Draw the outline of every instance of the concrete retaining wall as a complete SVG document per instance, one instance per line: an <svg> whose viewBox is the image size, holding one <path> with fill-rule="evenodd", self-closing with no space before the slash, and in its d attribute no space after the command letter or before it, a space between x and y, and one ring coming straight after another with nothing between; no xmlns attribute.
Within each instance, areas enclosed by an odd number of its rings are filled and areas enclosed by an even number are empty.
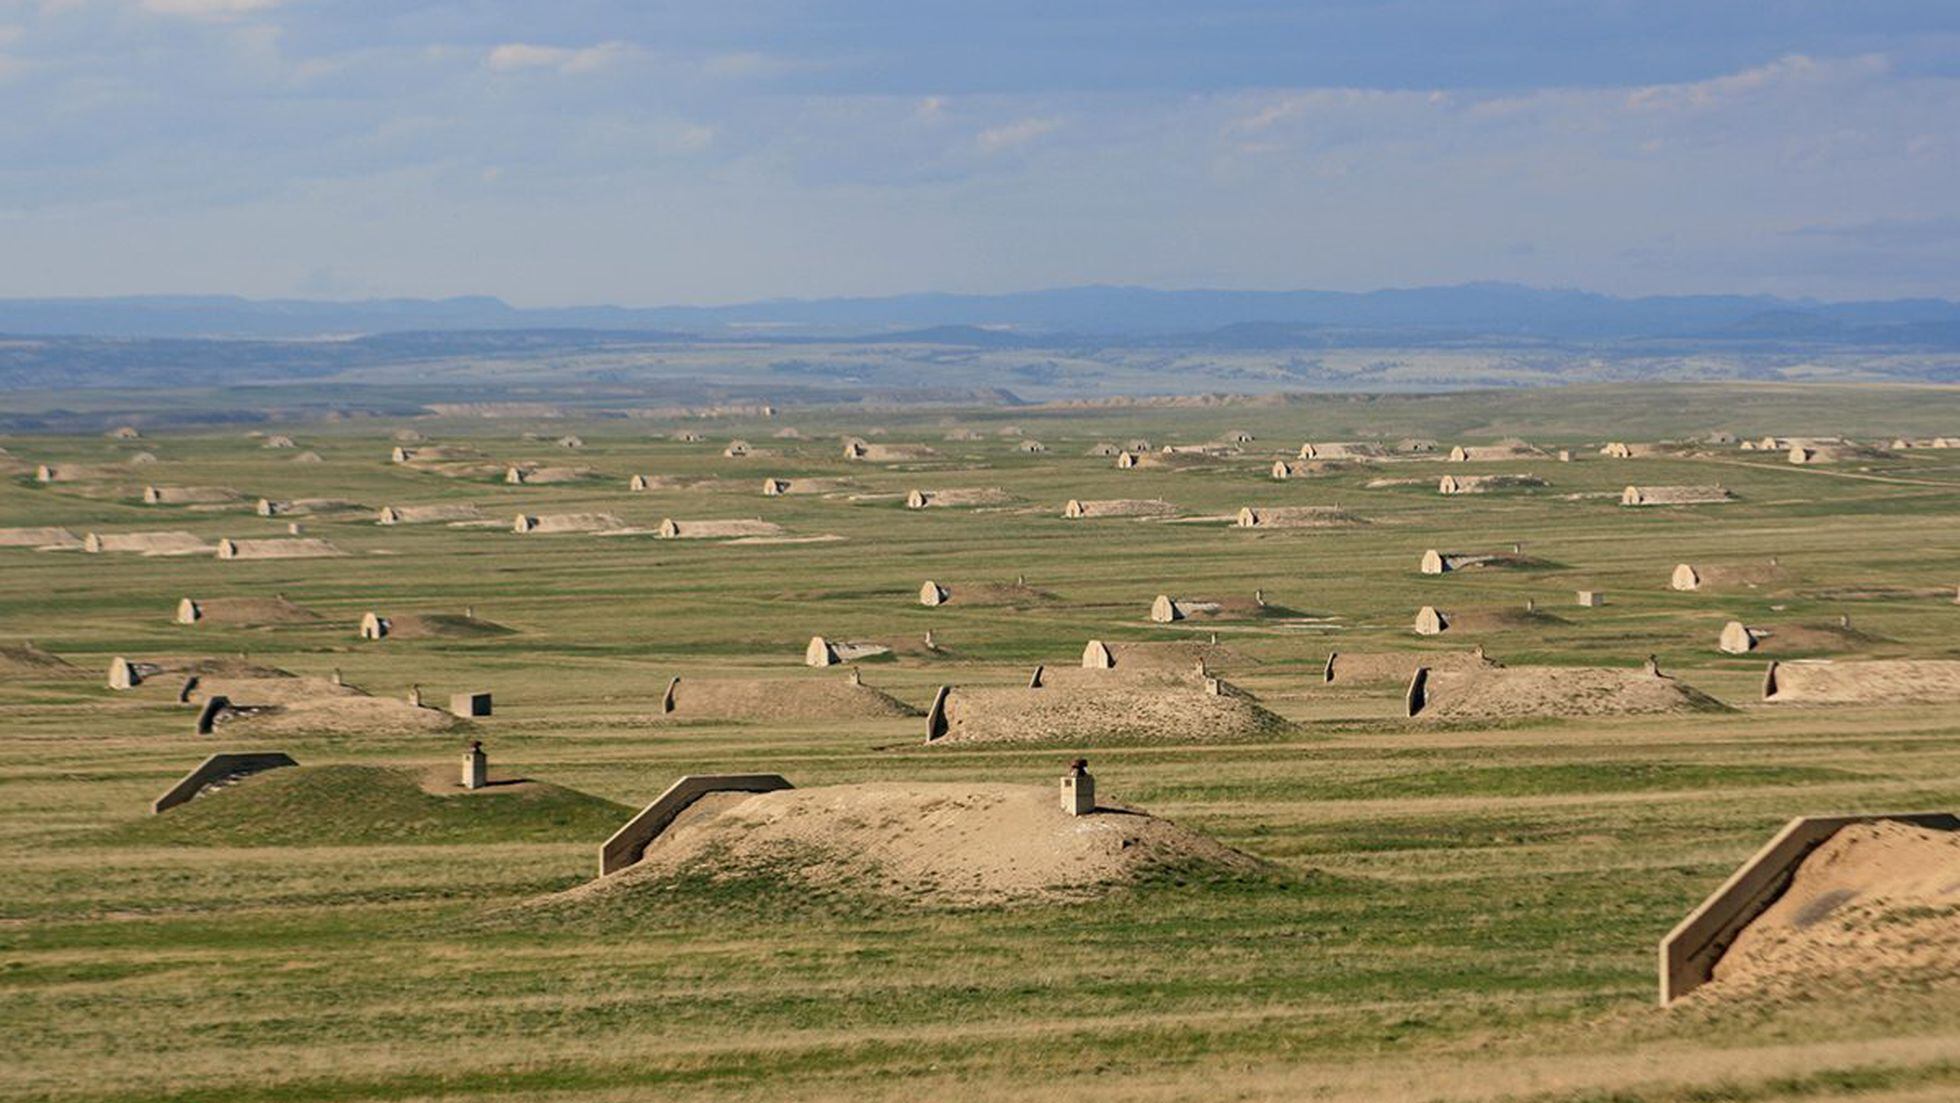
<svg viewBox="0 0 1960 1103"><path fill-rule="evenodd" d="M1892 820L1949 830L1960 830L1960 817L1950 813L1908 813L1794 818L1661 941L1659 948L1659 1000L1664 1007L1711 980L1714 967L1742 930L1769 908L1787 888L1797 868L1810 853L1847 825Z"/></svg>
<svg viewBox="0 0 1960 1103"><path fill-rule="evenodd" d="M602 877L631 866L641 860L648 845L686 808L706 794L726 791L760 793L792 788L792 783L775 774L740 774L736 775L684 775L605 841L601 848L599 873Z"/></svg>
<svg viewBox="0 0 1960 1103"><path fill-rule="evenodd" d="M294 759L282 752L263 752L259 753L222 753L212 755L152 802L152 813L157 814L189 801L207 786L216 782L238 778L266 770L299 765Z"/></svg>

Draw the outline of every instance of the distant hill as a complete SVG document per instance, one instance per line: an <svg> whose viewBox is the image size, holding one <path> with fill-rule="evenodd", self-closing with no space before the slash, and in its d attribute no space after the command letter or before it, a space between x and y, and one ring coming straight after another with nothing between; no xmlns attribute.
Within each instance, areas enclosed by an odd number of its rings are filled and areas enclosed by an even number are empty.
<svg viewBox="0 0 1960 1103"><path fill-rule="evenodd" d="M1662 338L1820 339L1884 343L1942 341L1960 322L1960 303L1932 299L1831 303L1760 296L1707 295L1624 298L1573 290L1548 290L1498 283L1473 284L1364 292L1163 290L1136 287L1090 286L994 295L915 294L880 297L764 301L715 306L517 308L491 296L334 302L206 296L0 300L0 334L118 338L322 338L406 332L537 331L562 341L565 331L601 331L614 335L732 337L771 340L828 336L1008 348L1063 334L1102 339L1153 339L1196 334L1221 347L1268 347L1274 344L1351 344L1359 333L1373 343L1393 343L1399 333L1425 342L1441 334L1533 340L1580 340Z"/></svg>

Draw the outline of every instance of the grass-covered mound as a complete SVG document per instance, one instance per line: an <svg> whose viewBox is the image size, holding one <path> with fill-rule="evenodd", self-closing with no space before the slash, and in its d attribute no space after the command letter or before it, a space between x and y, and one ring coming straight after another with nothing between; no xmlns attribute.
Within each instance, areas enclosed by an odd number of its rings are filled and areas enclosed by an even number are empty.
<svg viewBox="0 0 1960 1103"><path fill-rule="evenodd" d="M324 765L270 770L213 791L164 813L114 829L108 842L124 845L251 846L314 846L519 842L596 842L608 836L632 813L626 806L552 784L532 781L500 782L474 792L452 787L456 779L446 770L436 775L423 767Z"/></svg>
<svg viewBox="0 0 1960 1103"><path fill-rule="evenodd" d="M513 634L515 630L496 622L461 614L398 614L388 618L388 637L392 639L465 639L491 637Z"/></svg>

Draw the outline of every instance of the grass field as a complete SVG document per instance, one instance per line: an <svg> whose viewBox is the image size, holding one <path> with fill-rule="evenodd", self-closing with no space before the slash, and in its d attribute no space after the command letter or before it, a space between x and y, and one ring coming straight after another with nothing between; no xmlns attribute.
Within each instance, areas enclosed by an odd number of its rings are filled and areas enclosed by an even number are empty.
<svg viewBox="0 0 1960 1103"><path fill-rule="evenodd" d="M1182 1098L1660 1103L1818 1099L1928 1101L1960 1098L1960 985L1884 985L1770 1005L1708 1001L1654 1008L1654 942L1794 814L1960 808L1960 712L1955 703L1809 708L1759 702L1763 658L1716 651L1724 621L1816 631L1776 656L1960 658L1960 450L1919 449L1811 469L1731 446L1690 457L1606 460L1600 443L1705 434L1960 435L1960 390L1935 388L1711 386L1514 392L1171 407L783 411L772 421L703 421L699 444L654 437L679 423L415 419L432 443L471 444L490 461L589 465L593 479L540 487L447 477L387 462L400 419L281 425L319 465L231 429L117 440L17 435L0 441L25 470L0 482L0 525L275 538L292 519L346 556L249 562L0 548L0 645L29 639L85 676L0 674L0 1097L41 1100ZM1270 861L1264 877L1165 874L1096 903L946 910L757 880L690 884L590 913L519 905L589 880L615 805L639 808L681 773L777 771L798 784L956 779L1049 784L1080 753L1103 792ZM925 746L920 719L759 724L663 722L659 699L672 675L843 678L801 666L810 636L899 641L896 660L862 665L865 683L922 706L938 685L1019 686L1034 663L1074 666L1084 642L1210 638L1230 654L1217 670L1295 724L1250 740ZM1443 727L1404 720L1400 685L1323 686L1329 650L1461 649L1477 642L1502 663L1661 668L1732 707L1709 713ZM169 688L117 693L102 684L111 657L238 656L386 694L494 691L496 714L435 735L198 736ZM407 791L371 804L323 785L197 831L146 818L149 800L214 749L282 749L307 765L450 765L467 739L484 740L496 770L592 795L462 816ZM805 542L748 543L373 523L380 506L474 502L487 517L605 511L648 531L662 520L768 518ZM1307 440L1434 438L1444 446L1513 435L1575 457L1486 464L1404 461L1274 482L1266 469ZM1201 442L1242 427L1256 437L1239 456L1188 470L1122 470L1086 452L1098 441ZM280 594L322 618L270 629L173 624L177 600ZM466 605L511 634L360 642L361 614L460 613ZM1146 619L1153 596L1248 598L1256 589L1297 618L1160 625ZM1338 505L1369 523L1329 529L1236 530L1225 519L1243 506ZM1062 519L1067 498L1163 498L1199 522ZM1763 585L1685 594L1667 588L1673 565L1765 563L1780 572ZM1631 510L1617 505L1626 484L1725 484L1737 497L1723 505ZM1422 550L1507 551L1514 542L1543 567L1420 576ZM1530 598L1542 615L1422 640L1409 629L1416 608L1518 612ZM879 442L928 442L939 455L898 465L845 462L837 437L880 428ZM995 509L903 509L906 490L999 486L1015 501ZM1434 480L1462 472L1540 474L1544 487L1444 498ZM235 487L244 501L220 508L143 506L143 485ZM255 498L348 498L370 508L344 517L256 517ZM158 462L82 483L35 484L32 464L113 465L142 450ZM961 606L960 586L1016 580L1051 596L1017 605ZM762 496L764 476L850 478L854 495ZM634 473L696 480L680 488L628 493ZM917 604L926 578L954 588L952 606ZM731 436L772 455L724 459ZM1579 608L1574 589L1604 590L1604 607ZM1007 425L1049 447L1024 454Z"/></svg>

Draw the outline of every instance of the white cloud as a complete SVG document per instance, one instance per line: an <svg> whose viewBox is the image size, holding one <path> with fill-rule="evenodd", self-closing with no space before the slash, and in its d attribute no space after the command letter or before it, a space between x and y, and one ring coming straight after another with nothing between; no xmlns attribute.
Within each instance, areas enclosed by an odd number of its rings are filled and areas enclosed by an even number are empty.
<svg viewBox="0 0 1960 1103"><path fill-rule="evenodd" d="M157 14L182 16L205 19L229 19L270 10L278 6L283 0L139 0L139 6L145 10Z"/></svg>
<svg viewBox="0 0 1960 1103"><path fill-rule="evenodd" d="M1058 129L1061 125L1060 120L1050 117L1028 118L982 130L975 138L975 143L982 152L990 154L1017 148Z"/></svg>
<svg viewBox="0 0 1960 1103"><path fill-rule="evenodd" d="M1780 88L1849 84L1884 75L1891 69L1887 58L1876 53L1821 61L1797 53L1760 66L1699 81L1640 87L1627 92L1626 105L1638 109L1705 109L1721 106L1752 94Z"/></svg>
<svg viewBox="0 0 1960 1103"><path fill-rule="evenodd" d="M571 48L522 43L512 43L496 46L485 56L484 63L487 68L501 72L512 72L537 69L549 69L573 76L600 71L635 52L635 48L627 43L614 41L583 48Z"/></svg>

